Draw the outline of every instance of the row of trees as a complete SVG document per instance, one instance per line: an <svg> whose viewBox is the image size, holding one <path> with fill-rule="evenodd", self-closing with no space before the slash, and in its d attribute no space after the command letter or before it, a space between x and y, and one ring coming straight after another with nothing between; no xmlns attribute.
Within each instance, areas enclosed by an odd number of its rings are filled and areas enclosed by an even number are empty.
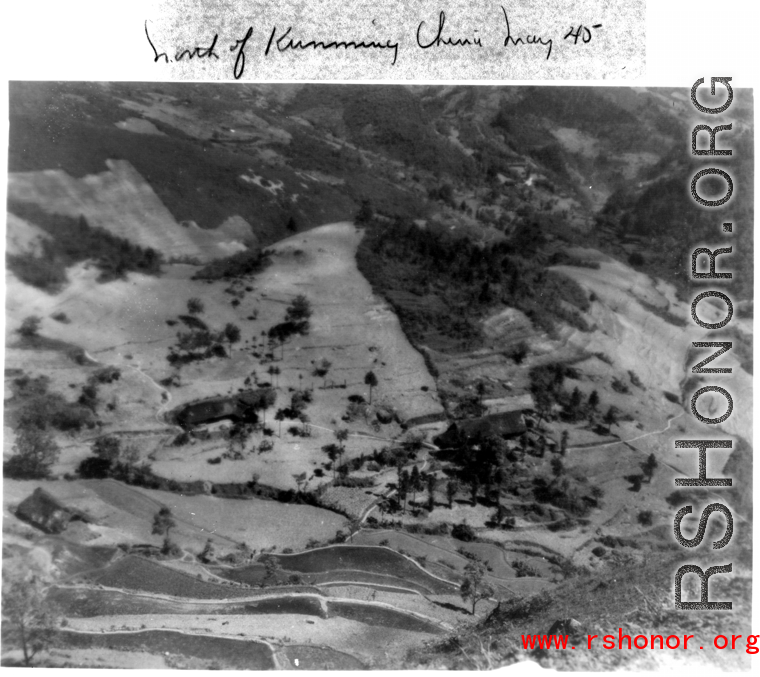
<svg viewBox="0 0 760 677"><path fill-rule="evenodd" d="M284 347L285 343L295 336L299 335L303 336L308 335L310 328L310 319L313 313L311 304L305 295L298 295L293 300L286 310L285 316L283 321L271 327L268 332L270 343L274 346L279 346L281 350L281 359L284 359Z"/></svg>

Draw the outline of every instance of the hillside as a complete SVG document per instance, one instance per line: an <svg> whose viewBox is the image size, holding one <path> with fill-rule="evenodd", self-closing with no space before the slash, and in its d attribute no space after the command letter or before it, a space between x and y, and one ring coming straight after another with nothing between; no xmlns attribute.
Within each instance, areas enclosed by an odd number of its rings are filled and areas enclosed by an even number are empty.
<svg viewBox="0 0 760 677"><path fill-rule="evenodd" d="M3 536L4 608L34 606L48 631L34 666L232 669L493 668L527 659L562 670L747 665L743 652L674 655L525 650L519 635L548 632L554 621L575 618L587 632L725 632L718 615L697 620L672 612L672 576L684 553L673 539L673 514L691 502L683 533L696 533L701 507L717 500L730 502L736 532L728 550L735 572L710 589L737 599L737 618L749 618L748 586L751 580L753 260L751 153L735 154L743 185L729 211L701 211L688 194L687 91L607 88L131 83L11 83L7 237ZM734 414L718 426L701 423L690 411L690 398L710 376L691 373L701 342L718 339L691 321L690 251L698 245L719 246L723 218L733 218L730 290L735 316L719 339L733 342L719 366L730 367ZM733 445L710 450L710 475L735 477L731 493L674 487L674 479L694 474L695 450L675 448L674 440L715 437L716 431ZM752 148L752 106L737 92L735 147ZM3 665L23 664L22 642L9 615L3 622ZM700 398L700 411L716 418L726 404L710 392ZM700 317L714 322L726 313L720 304L702 303ZM705 540L719 539L727 520L715 514ZM686 578L685 600L697 599L697 587ZM706 541L695 554L712 562Z"/></svg>

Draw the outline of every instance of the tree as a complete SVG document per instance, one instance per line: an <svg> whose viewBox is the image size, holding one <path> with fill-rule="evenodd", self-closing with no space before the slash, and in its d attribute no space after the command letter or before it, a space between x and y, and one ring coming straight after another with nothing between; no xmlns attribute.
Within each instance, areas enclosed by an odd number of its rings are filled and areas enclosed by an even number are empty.
<svg viewBox="0 0 760 677"><path fill-rule="evenodd" d="M538 415L538 419L536 427L539 428L542 421L548 417L553 405L554 400L549 390L543 387L532 388L532 392Z"/></svg>
<svg viewBox="0 0 760 677"><path fill-rule="evenodd" d="M285 409L280 408L277 411L274 418L279 424L279 436L282 437L281 432L282 425L282 421L286 419Z"/></svg>
<svg viewBox="0 0 760 677"><path fill-rule="evenodd" d="M2 595L3 637L4 649L9 644L19 646L23 653L24 665L29 668L35 655L46 648L51 643L54 636L57 617L57 608L50 600L46 599L46 590L40 578L34 574L10 578L4 566Z"/></svg>
<svg viewBox="0 0 760 677"><path fill-rule="evenodd" d="M453 508L453 501L457 493L459 488L457 480L452 479L447 482L446 487L446 492L449 510Z"/></svg>
<svg viewBox="0 0 760 677"><path fill-rule="evenodd" d="M188 300L187 305L188 312L192 315L202 314L205 310L205 307L202 301L198 297L193 297Z"/></svg>
<svg viewBox="0 0 760 677"><path fill-rule="evenodd" d="M428 495L427 508L430 513L434 509L435 505L435 492L437 481L437 479L434 473L430 473L426 475L426 483Z"/></svg>
<svg viewBox="0 0 760 677"><path fill-rule="evenodd" d="M271 376L274 383L277 388L277 378L281 372L281 370L278 366L270 365L267 370L267 373Z"/></svg>
<svg viewBox="0 0 760 677"><path fill-rule="evenodd" d="M298 493L303 493L308 483L308 477L306 472L303 472L299 474L294 474L293 477L296 483L297 487Z"/></svg>
<svg viewBox="0 0 760 677"><path fill-rule="evenodd" d="M3 470L6 477L17 479L47 479L51 477L51 468L57 461L60 453L60 449L51 434L34 427L23 427L18 430L12 456L4 464Z"/></svg>
<svg viewBox="0 0 760 677"><path fill-rule="evenodd" d="M120 439L112 435L105 435L97 438L92 445L92 450L95 456L109 462L112 465L119 461L121 450L121 444Z"/></svg>
<svg viewBox="0 0 760 677"><path fill-rule="evenodd" d="M471 495L471 505L477 505L477 499L480 489L480 479L477 474L473 474L469 481L470 485Z"/></svg>
<svg viewBox="0 0 760 677"><path fill-rule="evenodd" d="M494 589L485 579L485 567L479 562L471 561L465 566L464 575L464 579L460 587L460 595L465 602L472 601L472 614L475 615L476 604L482 600L488 599L494 595Z"/></svg>
<svg viewBox="0 0 760 677"><path fill-rule="evenodd" d="M372 221L374 214L373 208L370 200L366 199L362 201L361 206L355 218L355 223L361 225L365 225Z"/></svg>
<svg viewBox="0 0 760 677"><path fill-rule="evenodd" d="M228 343L231 349L231 345L240 341L241 337L241 331L239 327L233 323L227 323L224 328L223 333L223 337Z"/></svg>
<svg viewBox="0 0 760 677"><path fill-rule="evenodd" d="M573 419L576 419L577 416L582 404L583 400L583 395L576 385L571 393L570 397L569 406L569 412Z"/></svg>
<svg viewBox="0 0 760 677"><path fill-rule="evenodd" d="M328 457L332 464L333 474L334 478L338 477L337 476L337 469L336 462L340 455L340 447L334 443L330 443L322 446L322 450Z"/></svg>
<svg viewBox="0 0 760 677"><path fill-rule="evenodd" d="M398 493L399 499L403 501L403 512L406 512L406 508L408 493L410 489L411 479L408 471L405 469L399 472Z"/></svg>
<svg viewBox="0 0 760 677"><path fill-rule="evenodd" d="M95 413L97 405L98 388L95 382L85 383L82 389L78 402L82 406L86 407Z"/></svg>
<svg viewBox="0 0 760 677"><path fill-rule="evenodd" d="M643 471L648 483L650 483L652 479L655 470L659 465L654 453L650 453L645 462L642 463L640 467L641 467Z"/></svg>
<svg viewBox="0 0 760 677"><path fill-rule="evenodd" d="M170 554L176 547L171 543L170 536L170 530L177 526L170 508L163 506L154 516L152 530L153 535L165 536L163 547L162 551L166 554Z"/></svg>
<svg viewBox="0 0 760 677"><path fill-rule="evenodd" d="M277 585L282 572L282 567L278 558L273 556L268 556L264 562L265 570L265 575L261 583L261 587L265 587L268 585Z"/></svg>
<svg viewBox="0 0 760 677"><path fill-rule="evenodd" d="M290 232L295 234L298 230L297 224L293 216L291 216L288 221L286 225L286 229Z"/></svg>
<svg viewBox="0 0 760 677"><path fill-rule="evenodd" d="M364 380L364 384L369 386L369 403L372 403L372 389L378 385L378 380L376 376L373 371L370 371L365 374Z"/></svg>
<svg viewBox="0 0 760 677"><path fill-rule="evenodd" d="M334 431L334 437L338 440L339 446L339 452L341 459L342 464L342 459L345 452L345 443L349 437L349 433L348 429L342 428L344 429L338 429Z"/></svg>
<svg viewBox="0 0 760 677"><path fill-rule="evenodd" d="M272 407L276 403L277 395L273 389L269 388L265 388L257 391L258 395L257 399L254 405L254 409L262 411L262 426L264 427L266 424L265 418L266 410Z"/></svg>
<svg viewBox="0 0 760 677"><path fill-rule="evenodd" d="M198 558L201 562L206 563L211 563L215 558L215 549L212 542L211 538L209 538L206 543L203 550L199 555Z"/></svg>
<svg viewBox="0 0 760 677"><path fill-rule="evenodd" d="M423 487L419 469L417 465L413 465L410 477L410 483L409 487L412 492L412 504L415 505L416 495L417 491L420 491Z"/></svg>
<svg viewBox="0 0 760 677"><path fill-rule="evenodd" d="M38 334L41 322L41 318L33 315L27 317L23 320L21 326L16 331L23 337L27 338L36 337Z"/></svg>
<svg viewBox="0 0 760 677"><path fill-rule="evenodd" d="M589 396L588 403L591 410L595 412L599 406L600 400L598 392L594 389Z"/></svg>
<svg viewBox="0 0 760 677"><path fill-rule="evenodd" d="M566 430L564 430L561 435L560 446L560 453L562 457L566 455L569 437L569 432Z"/></svg>
<svg viewBox="0 0 760 677"><path fill-rule="evenodd" d="M308 321L313 312L309 299L304 295L297 295L286 309L285 322L291 322Z"/></svg>
<svg viewBox="0 0 760 677"><path fill-rule="evenodd" d="M313 376L320 377L324 379L323 383L323 387L326 387L326 376L330 369L332 365L330 361L323 357L319 362L315 364L312 374Z"/></svg>
<svg viewBox="0 0 760 677"><path fill-rule="evenodd" d="M552 472L555 477L559 477L565 470L564 465L562 461L559 457L556 456L551 459L551 464Z"/></svg>
<svg viewBox="0 0 760 677"><path fill-rule="evenodd" d="M616 410L613 406L610 406L605 415L603 421L607 426L608 433L611 433L611 427L618 422Z"/></svg>

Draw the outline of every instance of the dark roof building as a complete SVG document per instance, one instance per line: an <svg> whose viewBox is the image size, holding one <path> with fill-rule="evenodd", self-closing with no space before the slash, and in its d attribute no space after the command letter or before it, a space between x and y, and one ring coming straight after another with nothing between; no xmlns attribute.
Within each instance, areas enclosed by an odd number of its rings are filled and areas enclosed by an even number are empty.
<svg viewBox="0 0 760 677"><path fill-rule="evenodd" d="M226 419L237 421L255 420L256 412L269 388L260 388L228 396L212 398L197 402L188 404L180 408L174 415L175 421L185 429Z"/></svg>
<svg viewBox="0 0 760 677"><path fill-rule="evenodd" d="M448 448L456 446L464 441L481 437L496 436L506 438L513 438L521 435L527 430L522 412L518 410L488 415L479 418L463 420L454 422L445 432L434 439L434 443L441 448Z"/></svg>
<svg viewBox="0 0 760 677"><path fill-rule="evenodd" d="M48 533L57 534L65 530L70 521L77 519L87 522L93 521L85 513L78 509L66 506L48 492L41 488L37 488L33 493L21 502L16 511L17 517Z"/></svg>

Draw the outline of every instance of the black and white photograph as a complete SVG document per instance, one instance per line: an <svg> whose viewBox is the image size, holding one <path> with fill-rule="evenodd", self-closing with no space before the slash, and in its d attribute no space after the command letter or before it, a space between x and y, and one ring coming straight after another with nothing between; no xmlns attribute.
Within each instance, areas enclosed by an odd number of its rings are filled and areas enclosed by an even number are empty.
<svg viewBox="0 0 760 677"><path fill-rule="evenodd" d="M676 87L622 86L15 81L9 82L3 474L2 665L20 667L233 670L494 669L529 660L560 671L711 669L748 671L758 637L751 628L754 93L726 77Z"/></svg>

